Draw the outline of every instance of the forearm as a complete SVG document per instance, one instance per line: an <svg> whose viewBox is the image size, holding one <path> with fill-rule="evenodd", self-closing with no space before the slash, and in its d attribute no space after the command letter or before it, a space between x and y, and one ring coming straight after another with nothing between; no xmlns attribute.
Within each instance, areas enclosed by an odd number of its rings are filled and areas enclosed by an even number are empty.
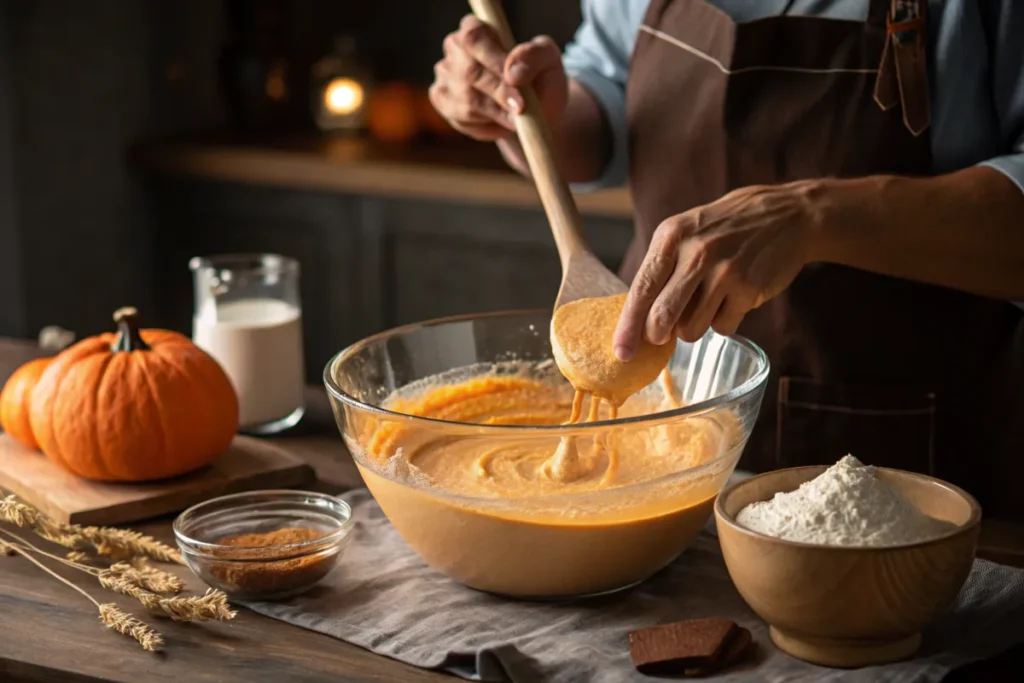
<svg viewBox="0 0 1024 683"><path fill-rule="evenodd" d="M552 143L563 174L568 182L590 182L598 178L611 158L611 132L601 108L592 95L575 81L570 79L568 101L565 110L559 120L552 125ZM514 169L526 176L530 175L523 151L516 135L513 133L498 142L498 146L507 163Z"/></svg>
<svg viewBox="0 0 1024 683"><path fill-rule="evenodd" d="M1024 301L1024 194L1009 178L994 169L979 166L931 178L879 176L848 180L825 179L809 191L821 208L808 260L836 263L882 274L934 284L1004 300Z"/></svg>

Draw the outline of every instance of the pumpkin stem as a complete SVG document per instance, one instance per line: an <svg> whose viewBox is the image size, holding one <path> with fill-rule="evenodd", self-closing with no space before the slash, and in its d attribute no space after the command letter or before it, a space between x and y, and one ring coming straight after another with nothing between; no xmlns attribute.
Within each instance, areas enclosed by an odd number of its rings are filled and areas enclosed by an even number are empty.
<svg viewBox="0 0 1024 683"><path fill-rule="evenodd" d="M142 339L140 333L138 311L133 307L122 307L115 312L113 318L119 329L119 334L111 348L112 352L145 351L151 349Z"/></svg>

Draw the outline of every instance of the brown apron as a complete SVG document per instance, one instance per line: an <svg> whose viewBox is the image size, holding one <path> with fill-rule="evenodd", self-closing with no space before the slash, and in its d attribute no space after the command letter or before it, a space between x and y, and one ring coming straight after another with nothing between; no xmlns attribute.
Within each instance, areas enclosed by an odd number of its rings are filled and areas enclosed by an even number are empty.
<svg viewBox="0 0 1024 683"><path fill-rule="evenodd" d="M704 0L652 0L633 53L627 95L630 135L632 193L637 215L637 238L622 270L627 281L633 277L654 230L663 219L709 202L738 187L820 177L932 173L924 23L892 25L890 0L871 0L867 22L783 15L740 24ZM929 473L963 486L979 498L989 515L1024 520L1024 413L1024 314L1010 303L829 264L807 266L786 292L749 314L739 332L765 348L773 367L758 421L741 464L756 471L807 464L830 464L849 452L870 463Z"/></svg>

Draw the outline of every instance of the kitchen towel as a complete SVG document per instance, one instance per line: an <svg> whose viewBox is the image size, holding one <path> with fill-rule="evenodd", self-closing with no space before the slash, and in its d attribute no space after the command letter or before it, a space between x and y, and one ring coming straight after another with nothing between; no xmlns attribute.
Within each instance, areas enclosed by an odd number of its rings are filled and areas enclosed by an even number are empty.
<svg viewBox="0 0 1024 683"><path fill-rule="evenodd" d="M978 559L953 609L926 633L924 647L915 659L897 664L853 670L836 670L810 665L782 653L770 643L766 625L748 608L731 583L711 524L682 556L660 573L635 588L607 596L574 602L542 603L511 601L465 588L427 567L399 536L367 491L363 488L343 495L355 512L354 538L343 554L338 567L314 590L284 603L252 603L247 606L259 613L344 640L372 651L420 667L447 671L466 679L520 683L647 683L658 680L638 674L632 667L626 641L627 631L656 624L701 617L728 617L751 630L756 644L742 665L703 680L725 683L779 683L787 681L842 683L931 683L941 681L951 669L995 655L1024 640L1024 572Z"/></svg>

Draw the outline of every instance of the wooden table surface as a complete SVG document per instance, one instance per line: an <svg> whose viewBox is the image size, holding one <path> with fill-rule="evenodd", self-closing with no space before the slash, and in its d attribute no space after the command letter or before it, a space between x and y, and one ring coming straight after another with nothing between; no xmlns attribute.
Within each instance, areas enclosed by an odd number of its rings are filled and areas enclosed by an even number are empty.
<svg viewBox="0 0 1024 683"><path fill-rule="evenodd" d="M282 683L400 681L404 683L452 682L454 677L413 668L337 640L241 610L236 620L213 624L178 624L165 619L154 623L167 641L164 653L149 654L99 625L94 605L20 558L0 558L0 682L93 683L98 681L123 683L158 682ZM296 433L273 440L306 459L318 472L317 490L333 493L362 485L361 479L339 437L323 391L310 387L308 416ZM984 531L981 555L1024 566L1024 530L1014 525L996 525ZM999 675L1005 670L1018 672L1024 649L1018 648L1007 655L982 666L956 673L955 680L1020 680ZM0 385L24 361L39 354L35 343L0 339ZM134 525L136 529L171 543L170 518Z"/></svg>
<svg viewBox="0 0 1024 683"><path fill-rule="evenodd" d="M450 682L456 678L411 667L335 639L241 610L236 620L212 624L182 624L164 620L146 619L166 638L165 652L155 655L144 651L125 638L112 633L98 622L96 609L89 601L20 558L0 557L0 682L91 683L99 681L125 683L157 682L281 683ZM362 485L361 479L339 436L324 391L310 387L307 418L294 434L273 440L305 459L318 471L316 490L333 493ZM39 354L35 343L0 339L0 385L24 361ZM168 517L131 527L174 545ZM90 591L99 598L103 592L97 589Z"/></svg>

